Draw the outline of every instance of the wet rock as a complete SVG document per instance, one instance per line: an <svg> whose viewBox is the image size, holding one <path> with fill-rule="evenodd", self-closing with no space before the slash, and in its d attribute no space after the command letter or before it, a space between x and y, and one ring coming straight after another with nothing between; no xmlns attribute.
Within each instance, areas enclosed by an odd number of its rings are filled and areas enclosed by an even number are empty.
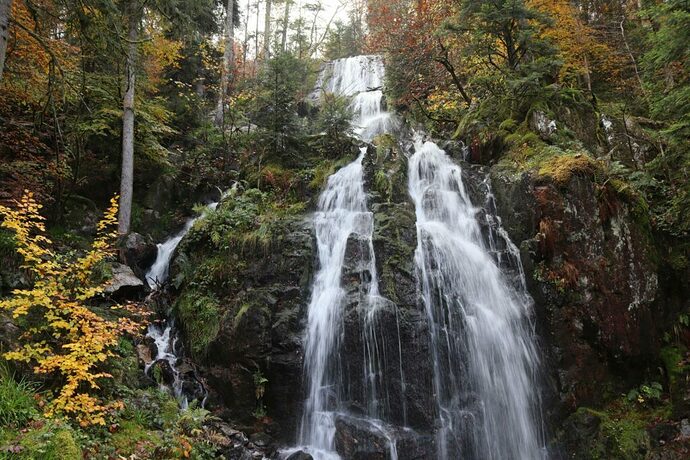
<svg viewBox="0 0 690 460"><path fill-rule="evenodd" d="M547 366L552 372L546 380L554 395L546 397L547 406L556 407L561 417L580 405L593 406L602 401L601 385L607 381L627 392L632 377L638 376L658 351L661 321L655 303L658 293L656 255L648 222L638 217L633 206L607 185L599 185L590 177L573 176L566 185L556 185L525 172L509 172L492 167L492 183L496 196L499 215L514 242L521 248L529 290L535 300L537 325L547 344ZM560 401L559 405L547 402L554 397Z"/></svg>
<svg viewBox="0 0 690 460"><path fill-rule="evenodd" d="M261 432L252 434L249 438L252 443L258 447L263 448L269 447L273 442L272 438L268 434Z"/></svg>
<svg viewBox="0 0 690 460"><path fill-rule="evenodd" d="M385 460L391 457L391 452L396 452L399 460L414 460L434 457L433 442L430 436L420 436L412 431L384 425L379 422L362 419L344 415L338 415L335 422L336 430L335 442L337 453L344 458L356 460Z"/></svg>
<svg viewBox="0 0 690 460"><path fill-rule="evenodd" d="M140 362L145 366L147 366L153 362L153 355L151 350L148 345L144 344L138 344L136 347L137 356Z"/></svg>
<svg viewBox="0 0 690 460"><path fill-rule="evenodd" d="M132 269L126 265L117 263L112 266L112 279L105 285L104 292L114 297L123 298L133 298L139 296L145 292L145 286L142 280L136 276Z"/></svg>
<svg viewBox="0 0 690 460"><path fill-rule="evenodd" d="M314 460L312 455L306 452L302 451L292 453L284 460Z"/></svg>

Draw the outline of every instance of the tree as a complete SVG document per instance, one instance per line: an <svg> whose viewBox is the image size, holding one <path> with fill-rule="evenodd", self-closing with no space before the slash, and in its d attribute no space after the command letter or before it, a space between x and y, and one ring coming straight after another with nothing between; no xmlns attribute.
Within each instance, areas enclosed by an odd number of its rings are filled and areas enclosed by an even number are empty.
<svg viewBox="0 0 690 460"><path fill-rule="evenodd" d="M563 63L560 69L559 75L561 82L571 84L582 78L589 93L593 95L592 80L592 74L595 69L609 70L609 74L615 70L612 65L615 61L611 48L599 40L594 30L579 17L579 12L570 1L562 0L557 1L549 0L530 0L529 5L552 18L553 23L545 27L542 36L553 40L559 49L559 56Z"/></svg>
<svg viewBox="0 0 690 460"><path fill-rule="evenodd" d="M224 51L220 87L216 112L216 124L222 127L224 116L224 106L228 93L228 87L232 80L235 72L234 33L235 26L239 25L239 7L236 0L226 0L226 15L224 29Z"/></svg>
<svg viewBox="0 0 690 460"><path fill-rule="evenodd" d="M268 61L270 57L271 31L271 14L272 0L265 0L265 8L264 31L264 43L263 48L264 60Z"/></svg>
<svg viewBox="0 0 690 460"><path fill-rule="evenodd" d="M10 18L11 16L12 0L0 0L0 80L2 80L8 42L9 24Z"/></svg>
<svg viewBox="0 0 690 460"><path fill-rule="evenodd" d="M134 132L135 110L135 94L137 43L139 34L140 10L137 0L130 0L126 9L128 25L126 66L126 86L123 101L122 157L122 165L120 195L120 206L118 224L118 230L120 234L126 234L130 231L133 193L134 177Z"/></svg>
<svg viewBox="0 0 690 460"><path fill-rule="evenodd" d="M288 31L290 20L290 8L293 0L284 0L284 12L282 28L281 49L285 53L287 49L287 45Z"/></svg>

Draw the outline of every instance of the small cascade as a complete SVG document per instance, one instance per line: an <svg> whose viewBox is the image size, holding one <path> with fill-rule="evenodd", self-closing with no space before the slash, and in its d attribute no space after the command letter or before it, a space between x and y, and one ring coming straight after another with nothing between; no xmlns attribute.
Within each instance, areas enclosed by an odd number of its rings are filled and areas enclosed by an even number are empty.
<svg viewBox="0 0 690 460"><path fill-rule="evenodd" d="M150 368L157 362L161 361L166 362L170 369L174 380L171 386L171 390L179 402L182 409L186 409L188 405L188 398L184 391L182 377L177 367L180 354L178 344L178 335L172 319L168 318L162 323L153 323L149 325L146 337L155 344L156 354L153 360L145 369L146 374L149 375ZM197 221L205 216L207 212L215 210L219 203L215 202L208 205L206 210L199 216L189 219L179 233L162 243L158 244L157 256L154 262L146 274L146 281L153 292L158 291L163 287L169 276L169 268L176 249Z"/></svg>
<svg viewBox="0 0 690 460"><path fill-rule="evenodd" d="M435 392L438 409L438 425L436 439L437 454L439 459L537 459L545 456L541 448L540 418L537 385L535 381L539 360L530 323L531 301L505 278L492 254L492 243L486 244L477 219L478 208L473 207L462 180L462 170L435 144L418 142L409 163L409 190L416 207L418 242L416 258L420 288L430 327ZM489 241L496 241L497 236L507 240L506 235L490 235ZM518 250L512 246L508 252Z"/></svg>
<svg viewBox="0 0 690 460"><path fill-rule="evenodd" d="M354 115L353 123L357 136L366 141L371 141L378 135L383 133L392 132L398 124L393 115L385 110L383 88L385 71L383 61L380 56L356 56L337 60L332 63L332 69L324 71L320 77L318 87L323 91L350 98L351 102L350 107Z"/></svg>
<svg viewBox="0 0 690 460"><path fill-rule="evenodd" d="M192 228L196 221L203 217L202 215L188 220L181 231L176 235L170 238L164 242L157 245L157 255L155 261L146 274L146 280L149 286L153 290L158 290L167 280L169 272L169 266L176 249L182 240ZM219 203L215 202L207 205L207 211L212 211L216 209Z"/></svg>

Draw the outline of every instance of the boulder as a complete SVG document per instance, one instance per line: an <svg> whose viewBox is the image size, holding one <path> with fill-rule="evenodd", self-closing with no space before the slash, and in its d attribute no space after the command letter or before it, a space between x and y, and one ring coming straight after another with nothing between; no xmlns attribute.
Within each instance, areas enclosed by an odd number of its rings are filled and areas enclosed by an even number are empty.
<svg viewBox="0 0 690 460"><path fill-rule="evenodd" d="M131 233L124 237L120 244L121 249L126 263L128 265L141 274L154 262L157 254L157 246L151 239L137 233Z"/></svg>
<svg viewBox="0 0 690 460"><path fill-rule="evenodd" d="M159 359L152 364L148 371L148 373L154 381L160 384L164 384L170 386L175 382L175 371L171 365L168 361L163 359Z"/></svg>
<svg viewBox="0 0 690 460"><path fill-rule="evenodd" d="M123 298L132 298L142 295L146 289L142 280L136 276L134 272L129 266L117 263L112 266L112 278L106 285L104 292L114 297Z"/></svg>
<svg viewBox="0 0 690 460"><path fill-rule="evenodd" d="M411 430L387 425L377 420L371 420L354 417L339 413L336 417L335 424L336 431L335 440L337 453L343 458L355 460L384 460L392 458L392 453L397 453L398 460L420 460L435 457L433 438L427 435L420 435Z"/></svg>
<svg viewBox="0 0 690 460"><path fill-rule="evenodd" d="M286 457L285 460L314 460L313 456L310 454L306 452L300 450L300 451L295 452Z"/></svg>

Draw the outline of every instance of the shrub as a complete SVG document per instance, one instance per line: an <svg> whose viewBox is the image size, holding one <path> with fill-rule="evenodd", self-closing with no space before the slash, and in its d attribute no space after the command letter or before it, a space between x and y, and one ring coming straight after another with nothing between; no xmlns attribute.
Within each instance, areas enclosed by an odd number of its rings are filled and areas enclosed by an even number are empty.
<svg viewBox="0 0 690 460"><path fill-rule="evenodd" d="M111 356L122 332L137 330L136 325L129 320L109 321L99 316L88 308L88 302L102 292L102 286L94 283L94 273L101 262L112 252L117 235L114 229L117 211L117 198L112 198L110 207L98 226L98 234L89 251L77 260L56 255L50 248L53 242L47 238L43 218L39 213L41 207L27 190L15 210L0 205L0 213L4 218L1 226L15 233L17 250L33 280L32 289L14 291L13 296L0 301L0 309L8 311L23 331L22 342L19 348L4 354L6 359L34 364L34 373L56 377L58 384L57 394L46 406L45 416L62 415L72 416L84 426L94 424L105 425L105 412L116 407L118 403L105 405L93 392L99 388L98 380L111 376L101 370L102 364Z"/></svg>

